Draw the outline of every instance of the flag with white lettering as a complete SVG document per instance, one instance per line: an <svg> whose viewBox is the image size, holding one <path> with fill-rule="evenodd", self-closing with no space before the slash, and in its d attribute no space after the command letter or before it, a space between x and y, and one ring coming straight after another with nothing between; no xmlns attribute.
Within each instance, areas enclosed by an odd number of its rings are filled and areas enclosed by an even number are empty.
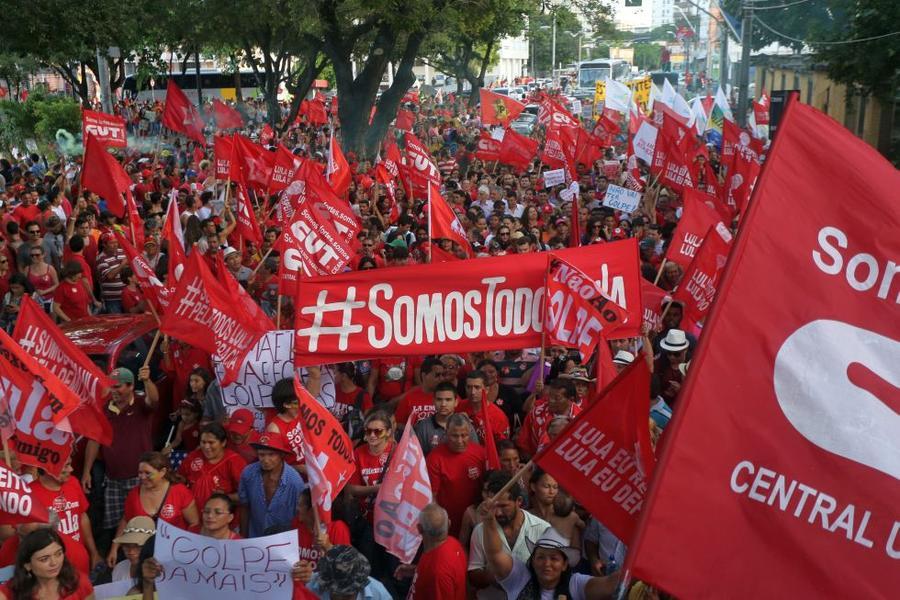
<svg viewBox="0 0 900 600"><path fill-rule="evenodd" d="M404 563L411 564L423 539L417 528L419 514L432 500L433 496L424 454L417 437L413 432L411 415L400 440L393 453L390 463L386 466L379 490L374 503L374 516L373 520L375 541Z"/></svg>
<svg viewBox="0 0 900 600"><path fill-rule="evenodd" d="M32 497L31 484L5 465L0 464L0 504L0 525L8 525L34 523L49 523L49 507L35 501Z"/></svg>
<svg viewBox="0 0 900 600"><path fill-rule="evenodd" d="M700 248L684 273L678 286L673 295L673 299L684 306L683 317L690 322L699 323L706 315L715 297L720 276L726 264L731 245L732 235L721 222L708 231Z"/></svg>
<svg viewBox="0 0 900 600"><path fill-rule="evenodd" d="M814 108L793 100L788 105L718 289L718 296L704 327L705 333L680 392L674 419L667 428L659 468L628 555L633 575L680 598L851 598L891 598L900 587L900 395L897 259L900 255L900 213L897 209L900 172L872 147ZM697 565L713 566L714 576Z"/></svg>
<svg viewBox="0 0 900 600"><path fill-rule="evenodd" d="M673 262L686 269L695 256L703 241L706 232L720 221L720 216L704 201L706 194L687 187L683 194L683 207L681 216L666 252L666 261Z"/></svg>
<svg viewBox="0 0 900 600"><path fill-rule="evenodd" d="M89 134L95 136L97 140L107 147L127 147L126 126L125 120L119 116L111 115L86 109L82 109L82 131L83 141L86 142Z"/></svg>
<svg viewBox="0 0 900 600"><path fill-rule="evenodd" d="M300 423L303 435L303 453L306 460L307 470L312 499L316 504L319 520L323 523L330 522L333 503L356 469L353 452L353 446L346 431L328 409L313 397L301 384L298 376L294 376L294 387L299 401Z"/></svg>
<svg viewBox="0 0 900 600"><path fill-rule="evenodd" d="M627 544L632 538L644 501L645 495L655 464L649 431L650 370L644 355L640 355L604 389L603 395L581 413L542 451L533 459L535 463L554 477L564 489L568 492L618 538Z"/></svg>
<svg viewBox="0 0 900 600"><path fill-rule="evenodd" d="M616 304L603 294L601 285L576 267L557 257L551 255L548 270L545 297L546 333L548 342L571 348L578 348L584 360L590 357L602 336L607 336L628 320L627 311Z"/></svg>

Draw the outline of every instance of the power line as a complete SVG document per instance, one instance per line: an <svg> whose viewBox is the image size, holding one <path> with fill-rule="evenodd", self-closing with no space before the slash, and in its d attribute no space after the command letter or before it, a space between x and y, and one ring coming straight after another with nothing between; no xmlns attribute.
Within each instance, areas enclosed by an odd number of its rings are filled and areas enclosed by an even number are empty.
<svg viewBox="0 0 900 600"><path fill-rule="evenodd" d="M775 6L771 6L759 5L754 2L749 3L749 5L754 11L761 10L770 10L781 9L805 3L811 0L799 0L794 2L789 3Z"/></svg>
<svg viewBox="0 0 900 600"><path fill-rule="evenodd" d="M804 44L810 46L826 46L843 45L867 42L894 36L900 35L900 31L896 31L876 36L848 40L834 41L812 41L795 38L777 31L764 22L759 17L753 16L754 20L770 32L775 35L790 41Z"/></svg>

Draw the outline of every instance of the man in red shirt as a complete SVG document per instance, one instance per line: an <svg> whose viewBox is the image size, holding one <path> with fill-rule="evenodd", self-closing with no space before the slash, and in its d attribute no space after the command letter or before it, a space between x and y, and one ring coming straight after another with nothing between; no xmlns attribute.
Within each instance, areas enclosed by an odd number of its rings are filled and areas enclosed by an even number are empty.
<svg viewBox="0 0 900 600"><path fill-rule="evenodd" d="M481 445L470 441L470 431L471 423L466 416L458 413L452 415L447 423L445 440L428 455L426 460L434 501L446 509L450 519L449 531L454 537L458 536L463 516L468 506L476 502L480 494L484 475L485 451Z"/></svg>
<svg viewBox="0 0 900 600"><path fill-rule="evenodd" d="M234 411L229 417L224 425L228 435L228 447L239 455L249 464L258 460L256 449L250 445L258 440L259 434L253 429L254 421L254 416L251 410L245 408L241 408Z"/></svg>
<svg viewBox="0 0 900 600"><path fill-rule="evenodd" d="M39 220L41 212L36 203L38 196L36 192L30 191L24 191L20 197L21 203L13 210L12 215L19 224L20 228L24 228L26 223Z"/></svg>
<svg viewBox="0 0 900 600"><path fill-rule="evenodd" d="M434 392L437 385L443 381L445 373L443 363L437 357L428 357L423 362L420 370L423 384L412 388L394 401L396 403L395 420L398 426L404 425L412 414L412 425L434 414L435 410L434 399Z"/></svg>
<svg viewBox="0 0 900 600"><path fill-rule="evenodd" d="M485 440L486 431L482 407L482 403L486 396L486 376L481 370L473 370L466 375L466 391L468 399L460 403L458 411L469 416L481 440ZM502 409L488 400L485 408L488 412L488 416L490 423L490 429L494 436L496 442L510 437L510 427L508 418Z"/></svg>
<svg viewBox="0 0 900 600"><path fill-rule="evenodd" d="M576 389L572 380L559 378L553 381L550 385L547 399L538 401L526 417L520 430L516 441L519 448L530 456L534 455L537 450L549 440L547 429L555 416L564 416L573 418L582 411L575 402L576 398Z"/></svg>
<svg viewBox="0 0 900 600"><path fill-rule="evenodd" d="M417 565L407 600L415 599L422 600L464 600L466 596L466 579L467 559L463 547L456 538L448 535L449 524L447 511L439 505L433 503L426 506L419 515L418 530L422 536L422 554Z"/></svg>

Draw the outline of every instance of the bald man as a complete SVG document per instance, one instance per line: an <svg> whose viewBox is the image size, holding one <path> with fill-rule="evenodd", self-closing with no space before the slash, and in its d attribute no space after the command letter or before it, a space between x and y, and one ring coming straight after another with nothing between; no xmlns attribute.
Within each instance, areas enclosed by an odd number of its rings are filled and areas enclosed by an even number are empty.
<svg viewBox="0 0 900 600"><path fill-rule="evenodd" d="M464 549L457 539L448 534L450 522L446 510L439 505L433 503L426 506L419 515L418 530L423 537L423 552L416 569L412 585L415 598L443 600L466 600L466 577L467 561Z"/></svg>

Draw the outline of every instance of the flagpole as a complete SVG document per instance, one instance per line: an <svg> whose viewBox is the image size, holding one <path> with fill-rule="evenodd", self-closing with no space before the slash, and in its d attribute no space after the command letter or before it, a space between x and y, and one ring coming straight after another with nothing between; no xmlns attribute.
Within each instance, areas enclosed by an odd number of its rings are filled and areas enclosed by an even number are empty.
<svg viewBox="0 0 900 600"><path fill-rule="evenodd" d="M661 277L662 273L667 261L668 260L664 257L661 263L653 283L656 285Z"/></svg>
<svg viewBox="0 0 900 600"><path fill-rule="evenodd" d="M271 247L262 257L260 261L257 265L252 272L250 277L255 276L259 269L271 253L273 249ZM243 246L243 238L241 242Z"/></svg>
<svg viewBox="0 0 900 600"><path fill-rule="evenodd" d="M531 459L515 473L509 481L496 493L493 496L489 501L490 503L497 501L500 497L511 489L527 471L533 467L534 463L534 459Z"/></svg>
<svg viewBox="0 0 900 600"><path fill-rule="evenodd" d="M276 330L280 330L281 313L282 301L282 294L278 294L277 298L276 307Z"/></svg>
<svg viewBox="0 0 900 600"><path fill-rule="evenodd" d="M142 366L147 367L155 350L160 338L161 334L162 334L161 329L157 328L155 335L152 342L149 350L145 358L144 362Z"/></svg>
<svg viewBox="0 0 900 600"><path fill-rule="evenodd" d="M544 376L544 369L546 357L546 333L547 307L549 300L547 297L547 290L550 265L551 265L550 258L548 254L547 265L545 270L543 286L544 292L543 306L541 312L541 341L539 359L539 364L535 367L539 369L538 378L535 382L535 388L540 384L541 391L543 390Z"/></svg>
<svg viewBox="0 0 900 600"><path fill-rule="evenodd" d="M431 188L432 184L429 182L428 195L428 228L427 230L429 239L428 256L428 263L431 264L432 262L432 249L434 242L432 230L432 197Z"/></svg>

